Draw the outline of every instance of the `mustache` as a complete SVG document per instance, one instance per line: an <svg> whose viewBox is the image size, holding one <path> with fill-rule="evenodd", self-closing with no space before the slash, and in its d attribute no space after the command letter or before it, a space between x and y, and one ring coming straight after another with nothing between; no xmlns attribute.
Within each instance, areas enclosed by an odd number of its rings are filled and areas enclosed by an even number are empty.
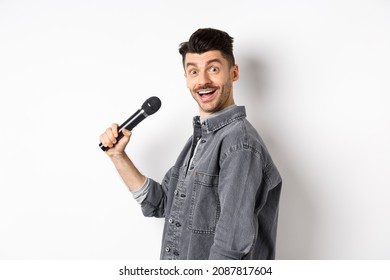
<svg viewBox="0 0 390 280"><path fill-rule="evenodd" d="M215 90L219 88L216 86L214 86L210 84L204 84L206 85L202 85L196 88L194 88L194 91L198 91L208 89Z"/></svg>

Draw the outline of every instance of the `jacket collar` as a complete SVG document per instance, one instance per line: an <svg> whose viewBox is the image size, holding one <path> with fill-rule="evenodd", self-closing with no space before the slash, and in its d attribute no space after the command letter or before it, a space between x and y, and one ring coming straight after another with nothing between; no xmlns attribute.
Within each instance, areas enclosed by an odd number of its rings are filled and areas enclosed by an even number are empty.
<svg viewBox="0 0 390 280"><path fill-rule="evenodd" d="M193 126L201 125L202 129L202 132L206 133L210 133L215 131L235 121L236 120L241 119L246 117L246 111L244 106L232 105L220 111L215 113L211 115L206 119L201 121L199 116L193 117Z"/></svg>

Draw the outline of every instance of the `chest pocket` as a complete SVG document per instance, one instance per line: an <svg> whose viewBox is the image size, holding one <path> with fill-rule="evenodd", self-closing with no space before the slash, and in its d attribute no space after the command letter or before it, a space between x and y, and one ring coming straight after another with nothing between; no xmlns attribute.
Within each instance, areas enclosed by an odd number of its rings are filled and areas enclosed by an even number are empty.
<svg viewBox="0 0 390 280"><path fill-rule="evenodd" d="M197 172L195 178L194 183L194 187L192 192L191 197L190 213L188 223L188 228L192 231L196 233L213 234L215 233L216 224L219 218L220 214L220 204L218 194L218 187L219 175L211 175L199 172Z"/></svg>

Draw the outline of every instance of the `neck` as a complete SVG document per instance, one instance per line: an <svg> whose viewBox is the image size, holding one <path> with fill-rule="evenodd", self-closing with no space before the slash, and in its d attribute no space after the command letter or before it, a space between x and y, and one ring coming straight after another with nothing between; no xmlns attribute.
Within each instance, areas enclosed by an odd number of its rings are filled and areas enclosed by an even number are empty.
<svg viewBox="0 0 390 280"><path fill-rule="evenodd" d="M235 106L235 103L233 103L229 105L220 110L213 113L207 114L203 113L203 115L201 112L200 116L200 120L203 121L209 118L209 117L217 115L221 113L226 110L227 110L232 107Z"/></svg>

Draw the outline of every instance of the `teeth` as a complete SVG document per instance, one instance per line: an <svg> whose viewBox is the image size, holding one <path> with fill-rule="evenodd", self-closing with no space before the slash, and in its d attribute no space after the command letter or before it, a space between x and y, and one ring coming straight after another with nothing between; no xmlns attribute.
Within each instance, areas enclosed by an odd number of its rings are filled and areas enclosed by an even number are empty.
<svg viewBox="0 0 390 280"><path fill-rule="evenodd" d="M198 93L202 95L203 94L208 94L214 91L212 90L208 90L210 91L199 91Z"/></svg>

